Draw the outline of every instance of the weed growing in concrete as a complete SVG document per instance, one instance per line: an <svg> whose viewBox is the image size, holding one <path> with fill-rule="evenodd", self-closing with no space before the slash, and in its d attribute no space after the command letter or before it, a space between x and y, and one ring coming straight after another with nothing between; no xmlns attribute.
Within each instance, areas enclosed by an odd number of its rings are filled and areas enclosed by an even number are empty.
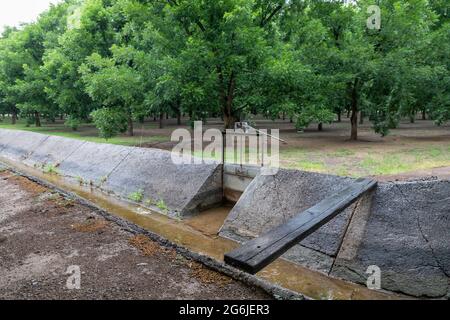
<svg viewBox="0 0 450 320"><path fill-rule="evenodd" d="M76 179L78 182L81 187L84 183L84 181L82 177L81 176L77 176Z"/></svg>
<svg viewBox="0 0 450 320"><path fill-rule="evenodd" d="M103 184L108 180L108 176L103 176L102 178L101 176L100 183Z"/></svg>
<svg viewBox="0 0 450 320"><path fill-rule="evenodd" d="M150 206L154 205L155 203L155 201L154 200L149 198L149 200L148 198L145 202L145 205L149 207Z"/></svg>
<svg viewBox="0 0 450 320"><path fill-rule="evenodd" d="M165 213L167 213L169 209L168 208L163 199L162 199L157 202L156 206Z"/></svg>
<svg viewBox="0 0 450 320"><path fill-rule="evenodd" d="M182 221L182 216L180 212L176 212L175 219L179 221Z"/></svg>
<svg viewBox="0 0 450 320"><path fill-rule="evenodd" d="M143 201L144 195L144 189L143 191L142 189L132 193L128 196L129 200L140 203L141 202Z"/></svg>
<svg viewBox="0 0 450 320"><path fill-rule="evenodd" d="M43 171L43 172L47 174L51 174L58 175L59 173L56 167L57 166L55 166L51 164L48 164L44 166Z"/></svg>

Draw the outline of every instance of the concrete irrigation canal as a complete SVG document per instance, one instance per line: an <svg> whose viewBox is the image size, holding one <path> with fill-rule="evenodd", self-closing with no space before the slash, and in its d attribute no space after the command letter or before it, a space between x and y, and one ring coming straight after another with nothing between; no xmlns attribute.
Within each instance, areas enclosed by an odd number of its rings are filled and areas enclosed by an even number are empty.
<svg viewBox="0 0 450 320"><path fill-rule="evenodd" d="M0 160L8 172L18 174L76 201L125 229L148 237L188 258L253 287L258 287L265 291L249 297L263 297L267 293L284 298L385 299L412 298L450 298L450 181L433 178L401 182L377 182L370 179L356 179L283 169L273 176L261 175L258 168L219 164L211 161L200 165L174 165L168 151L99 144L20 131L0 130ZM369 290L366 286L371 270L374 266L381 272L381 290ZM0 230L7 235L5 224L12 218L3 202L0 206ZM246 288L238 289L235 298L245 297ZM4 254L3 243L0 237L0 254ZM0 265L1 273L8 271ZM9 192L21 192L12 188Z"/></svg>

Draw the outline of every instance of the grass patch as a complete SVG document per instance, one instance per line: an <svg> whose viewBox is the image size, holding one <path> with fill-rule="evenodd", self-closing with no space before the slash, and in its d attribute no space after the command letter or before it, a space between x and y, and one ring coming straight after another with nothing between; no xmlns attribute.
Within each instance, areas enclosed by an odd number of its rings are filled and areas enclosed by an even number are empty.
<svg viewBox="0 0 450 320"><path fill-rule="evenodd" d="M362 167L367 169L371 172L377 175L387 175L396 174L404 172L410 171L414 168L410 163L403 161L399 155L393 154L395 155L386 155L379 159L367 158L361 163Z"/></svg>
<svg viewBox="0 0 450 320"><path fill-rule="evenodd" d="M334 173L339 176L343 176L346 177L351 176L350 172L349 171L346 167L338 167Z"/></svg>
<svg viewBox="0 0 450 320"><path fill-rule="evenodd" d="M427 148L420 148L412 149L408 150L408 154L409 154L415 157L417 161L428 160L446 160L450 162L450 147L447 149L439 147L431 147Z"/></svg>
<svg viewBox="0 0 450 320"><path fill-rule="evenodd" d="M345 157L354 156L355 154L355 152L351 150L347 149L338 149L336 152L328 154L332 157L340 157L338 158Z"/></svg>
<svg viewBox="0 0 450 320"><path fill-rule="evenodd" d="M125 136L119 136L106 140L98 136L98 130L91 124L84 124L80 126L78 131L73 131L72 129L60 124L47 124L40 127L28 127L24 121L20 121L15 125L0 122L0 129L19 130L44 134L48 135L57 136L74 139L91 142L129 146L135 146L140 144L165 142L170 141L170 138L165 136L149 136L141 137L137 136L133 137Z"/></svg>
<svg viewBox="0 0 450 320"><path fill-rule="evenodd" d="M304 149L296 148L290 148L288 149L281 149L280 152L280 158L288 160L291 159L296 159L294 160L302 159L306 156L308 156L311 152L308 151Z"/></svg>
<svg viewBox="0 0 450 320"><path fill-rule="evenodd" d="M450 154L445 155L442 149L438 148L433 148L426 150L412 150L403 153L399 152L393 154L376 157L370 156L360 162L361 168L365 169L368 174L375 175L388 175L397 174L436 167L450 165Z"/></svg>
<svg viewBox="0 0 450 320"><path fill-rule="evenodd" d="M301 161L297 162L296 167L297 167L303 170L310 171L318 172L322 172L326 171L326 167L324 163L323 162L315 161L308 161L304 160L306 161Z"/></svg>
<svg viewBox="0 0 450 320"><path fill-rule="evenodd" d="M443 150L440 148L434 147L436 148L432 148L428 150L429 157L434 158L440 158L443 154Z"/></svg>
<svg viewBox="0 0 450 320"><path fill-rule="evenodd" d="M422 148L406 149L394 151L388 150L378 150L372 153L370 148L363 152L345 148L332 152L321 154L313 150L301 149L295 150L289 149L282 152L281 162L282 166L286 168L326 173L342 176L357 177L365 176L392 175L440 167L450 166L450 146L433 146Z"/></svg>

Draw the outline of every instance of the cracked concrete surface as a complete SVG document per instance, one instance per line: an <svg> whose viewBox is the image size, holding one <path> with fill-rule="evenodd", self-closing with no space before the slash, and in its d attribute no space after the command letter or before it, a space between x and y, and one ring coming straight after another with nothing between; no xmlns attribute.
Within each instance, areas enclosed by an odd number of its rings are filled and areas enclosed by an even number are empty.
<svg viewBox="0 0 450 320"><path fill-rule="evenodd" d="M362 232L362 237L356 241L357 250L353 256L338 256L332 272L333 276L364 284L367 276L365 272L370 265L376 265L380 267L382 272L382 288L390 291L403 293L417 297L440 298L445 298L449 292L450 248L450 208L449 204L450 182L437 180L400 183L384 183L380 184L372 199L370 214L366 216L365 226ZM356 245L350 241L344 242L343 246Z"/></svg>
<svg viewBox="0 0 450 320"><path fill-rule="evenodd" d="M281 169L276 176L258 176L249 186L239 201L233 209L220 232L221 236L243 242L270 230L318 203L325 197L334 193L350 185L353 179L300 171ZM283 257L291 261L299 263L306 267L325 273L329 273L335 256L336 256L353 210L356 206L352 205L340 215L286 253Z"/></svg>
<svg viewBox="0 0 450 320"><path fill-rule="evenodd" d="M449 295L450 253L450 181L426 180L398 183L380 183L376 191L361 198L358 202L318 231L287 252L283 258L338 278L358 283L365 284L369 275L365 273L370 265L378 265L382 270L382 289L417 297L432 298L444 298ZM226 221L221 231L221 235L242 242L255 237L283 223L288 219L310 207L351 183L351 179L318 174L286 170L282 170L274 177L258 176L248 188Z"/></svg>

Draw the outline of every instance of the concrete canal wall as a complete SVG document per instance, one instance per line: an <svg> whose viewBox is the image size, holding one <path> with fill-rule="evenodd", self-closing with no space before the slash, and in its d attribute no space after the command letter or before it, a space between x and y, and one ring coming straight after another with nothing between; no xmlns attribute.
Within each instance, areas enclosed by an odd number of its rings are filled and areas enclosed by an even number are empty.
<svg viewBox="0 0 450 320"><path fill-rule="evenodd" d="M372 265L381 269L381 287L386 290L402 293L417 297L446 298L450 293L449 287L450 263L450 181L430 180L397 183L380 183L376 191L363 197L337 217L284 254L284 258L328 275L357 283L366 284L369 274L365 274ZM293 170L280 170L276 176L259 176L251 183L230 214L220 233L224 237L233 239L242 243L267 232L340 190L352 183L353 179Z"/></svg>
<svg viewBox="0 0 450 320"><path fill-rule="evenodd" d="M145 149L88 142L22 131L0 130L0 157L8 161L17 162L46 171L52 172L75 183L87 184L124 199L132 199L145 205L157 207L169 215L178 216L186 216L194 214L208 207L221 203L222 199L221 174L221 165L212 162L201 165L175 165L172 161L170 152L153 149Z"/></svg>

